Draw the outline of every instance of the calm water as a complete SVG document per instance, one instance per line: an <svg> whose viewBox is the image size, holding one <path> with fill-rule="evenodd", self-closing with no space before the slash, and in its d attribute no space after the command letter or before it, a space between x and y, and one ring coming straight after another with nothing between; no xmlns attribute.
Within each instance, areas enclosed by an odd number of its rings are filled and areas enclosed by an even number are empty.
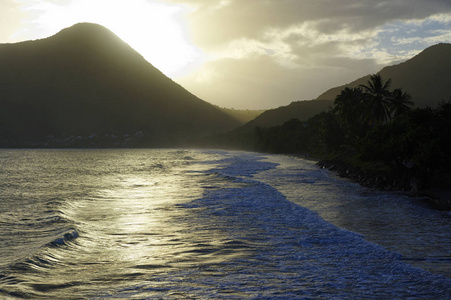
<svg viewBox="0 0 451 300"><path fill-rule="evenodd" d="M236 152L181 150L0 150L0 298L63 299L314 299L451 299L451 244L450 215L420 206L403 196L373 192L337 178L327 171L319 169L311 162L289 157Z"/></svg>

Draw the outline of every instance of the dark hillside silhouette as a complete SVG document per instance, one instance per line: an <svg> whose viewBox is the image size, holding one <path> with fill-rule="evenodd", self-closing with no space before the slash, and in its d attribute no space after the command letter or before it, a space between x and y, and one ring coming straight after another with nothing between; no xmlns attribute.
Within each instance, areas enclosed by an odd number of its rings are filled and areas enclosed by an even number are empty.
<svg viewBox="0 0 451 300"><path fill-rule="evenodd" d="M451 97L451 44L439 44L426 49L414 57L401 64L385 67L378 73L384 78L392 78L392 85L400 88L409 92L416 107L437 107L440 101L448 101ZM348 84L333 88L320 95L317 99L324 99L333 100L345 87L354 88L367 83L371 75L367 75Z"/></svg>
<svg viewBox="0 0 451 300"><path fill-rule="evenodd" d="M308 101L296 101L288 105L266 111L253 120L234 130L226 133L210 137L203 141L204 145L210 147L223 147L235 149L242 149L256 151L286 153L292 153L298 151L312 151L306 149L312 146L305 140L313 140L313 137L318 135L318 131L314 130L319 126L313 124L323 121L317 117L325 114L332 109L333 101L326 100L322 101L316 100ZM306 148L302 147L305 145L309 146ZM294 139L293 135L297 136Z"/></svg>
<svg viewBox="0 0 451 300"><path fill-rule="evenodd" d="M241 123L244 124L255 119L257 117L266 111L267 110L254 110L242 109L224 108L220 108L221 110L232 117L237 120Z"/></svg>
<svg viewBox="0 0 451 300"><path fill-rule="evenodd" d="M255 127L269 127L281 125L287 121L293 119L297 119L303 121L305 121L314 116L322 112L328 111L331 106L333 105L333 101L324 100L324 101L313 100L309 101L296 101L286 106L282 106L278 108L269 110L266 111L259 116L253 120L240 127L244 130L248 129L252 129Z"/></svg>
<svg viewBox="0 0 451 300"><path fill-rule="evenodd" d="M240 125L240 123L212 105L196 97L174 82L149 63L138 53L107 29L99 25L87 23L81 23L68 28L49 38L13 44L0 44L0 146L18 146L41 145L45 142L57 146L118 146L171 146L189 142L193 138L232 129Z"/></svg>

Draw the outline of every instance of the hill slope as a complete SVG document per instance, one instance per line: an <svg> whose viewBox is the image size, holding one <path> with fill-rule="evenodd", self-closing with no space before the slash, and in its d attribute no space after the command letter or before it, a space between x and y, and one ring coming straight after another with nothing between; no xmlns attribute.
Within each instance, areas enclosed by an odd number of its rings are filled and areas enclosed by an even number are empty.
<svg viewBox="0 0 451 300"><path fill-rule="evenodd" d="M412 99L417 107L436 107L439 102L443 100L448 101L451 97L451 44L439 44L426 49L414 57L400 64L383 68L379 73L383 79L392 78L392 88L401 88L412 96ZM361 84L366 84L370 78L370 74L348 84L333 88L320 95L317 99L325 99L332 100L346 87L356 87Z"/></svg>
<svg viewBox="0 0 451 300"><path fill-rule="evenodd" d="M260 115L266 111L267 110L244 110L238 109L224 108L220 108L221 110L230 116L237 120L243 124L253 120Z"/></svg>
<svg viewBox="0 0 451 300"><path fill-rule="evenodd" d="M308 101L295 101L288 105L266 111L253 120L240 127L241 130L248 130L258 126L259 127L269 127L281 125L287 121L294 119L305 121L317 114L327 111L333 105L333 101L327 100L312 100Z"/></svg>
<svg viewBox="0 0 451 300"><path fill-rule="evenodd" d="M92 145L105 146L118 145L112 140L120 137L140 137L140 146L171 146L186 142L193 138L232 129L241 124L219 109L193 95L167 77L149 63L139 54L110 31L99 25L87 23L81 23L65 29L53 36L45 39L12 44L0 44L0 146L23 146L41 144L44 140L52 142L65 140L66 145L68 137L77 136L79 140L90 137ZM127 142L121 141L127 147Z"/></svg>

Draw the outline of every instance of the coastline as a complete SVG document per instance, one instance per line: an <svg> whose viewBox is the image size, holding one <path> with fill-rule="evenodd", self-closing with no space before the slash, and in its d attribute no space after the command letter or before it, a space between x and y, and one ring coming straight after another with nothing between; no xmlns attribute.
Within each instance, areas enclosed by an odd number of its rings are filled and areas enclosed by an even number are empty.
<svg viewBox="0 0 451 300"><path fill-rule="evenodd" d="M365 187L383 191L400 192L416 200L426 204L433 209L445 211L451 211L451 188L437 187L419 188L415 177L404 174L397 174L386 169L366 169L352 164L341 159L334 159L323 159L316 162L319 167L328 169L337 173L340 177L349 179Z"/></svg>
<svg viewBox="0 0 451 300"><path fill-rule="evenodd" d="M435 208L440 210L449 211L451 212L451 189L437 188L431 188L427 189L418 191L418 195L426 198L425 200Z"/></svg>

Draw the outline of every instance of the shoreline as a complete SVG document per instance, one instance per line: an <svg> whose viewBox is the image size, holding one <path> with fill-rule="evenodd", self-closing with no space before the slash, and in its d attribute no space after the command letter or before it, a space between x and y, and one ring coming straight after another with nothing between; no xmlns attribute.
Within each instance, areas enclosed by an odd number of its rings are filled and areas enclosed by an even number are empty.
<svg viewBox="0 0 451 300"><path fill-rule="evenodd" d="M418 191L418 196L427 198L424 200L429 203L431 205L436 209L451 212L451 189L437 188L429 188L431 189L427 189Z"/></svg>
<svg viewBox="0 0 451 300"><path fill-rule="evenodd" d="M335 159L331 160L323 159L316 162L319 167L327 169L336 173L340 177L348 179L365 187L390 192L401 192L415 200L426 204L433 209L443 211L451 211L451 189L435 187L425 188L419 188L415 178L408 176L395 174L386 170L373 170L365 169L361 167L357 167L340 159Z"/></svg>

